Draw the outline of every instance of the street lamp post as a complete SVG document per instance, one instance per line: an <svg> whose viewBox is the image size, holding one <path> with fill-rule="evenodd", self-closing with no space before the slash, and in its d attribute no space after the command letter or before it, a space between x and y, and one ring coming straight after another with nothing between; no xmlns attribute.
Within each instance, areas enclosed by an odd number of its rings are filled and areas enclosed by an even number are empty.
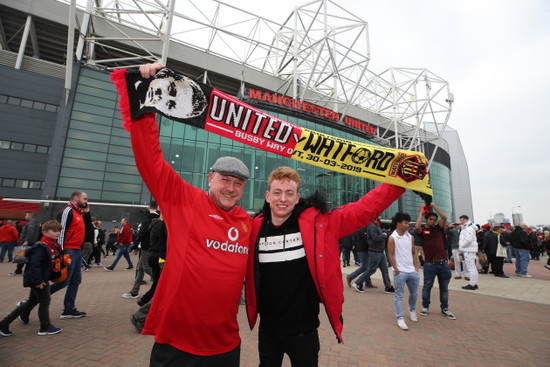
<svg viewBox="0 0 550 367"><path fill-rule="evenodd" d="M519 225L519 223L516 223L516 221L514 215L514 209L517 208L521 208L521 205L517 205L519 206L515 206L511 208L512 214L512 220L513 226Z"/></svg>

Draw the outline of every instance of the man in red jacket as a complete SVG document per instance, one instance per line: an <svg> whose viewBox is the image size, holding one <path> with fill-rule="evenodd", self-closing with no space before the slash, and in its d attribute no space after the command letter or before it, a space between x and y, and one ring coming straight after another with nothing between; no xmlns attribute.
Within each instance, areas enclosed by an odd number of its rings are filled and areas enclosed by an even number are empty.
<svg viewBox="0 0 550 367"><path fill-rule="evenodd" d="M116 255L114 260L110 267L104 267L105 270L109 271L113 271L121 257L124 256L128 264L127 270L133 269L133 265L129 253L129 249L132 243L133 239L133 233L131 225L128 222L126 218L121 218L121 227L122 227L117 236L117 241L118 247Z"/></svg>
<svg viewBox="0 0 550 367"><path fill-rule="evenodd" d="M338 342L342 342L343 321L342 317L343 287L338 240L366 226L376 218L390 205L404 193L405 189L388 184L382 184L362 197L359 201L328 210L324 199L317 194L301 200L298 190L300 186L300 176L293 168L280 167L272 171L268 179L268 188L265 194L266 201L262 213L253 220L252 238L259 238L249 255L246 283L247 311L250 327L254 327L258 313L260 314L259 339L260 366L281 366L285 352L289 357L293 366L317 366L320 346L317 329L319 325L319 303L323 304Z"/></svg>
<svg viewBox="0 0 550 367"><path fill-rule="evenodd" d="M11 263L13 259L13 254L14 248L17 243L19 239L19 234L16 228L12 223L12 220L7 220L6 224L0 227L0 245L1 249L0 256L0 263L4 261L5 253L8 252L8 259Z"/></svg>
<svg viewBox="0 0 550 367"><path fill-rule="evenodd" d="M82 257L82 253L81 249L85 238L86 228L92 228L90 209L88 205L88 195L84 192L76 191L72 193L69 204L58 214L57 219L63 227L59 239L59 243L64 251L71 256L71 263L68 267L68 274L67 278L63 283L53 283L50 290L52 294L66 287L67 287L64 299L64 310L60 316L61 319L80 318L86 316L85 312L78 311L75 306L75 302L78 290L82 277L81 269Z"/></svg>

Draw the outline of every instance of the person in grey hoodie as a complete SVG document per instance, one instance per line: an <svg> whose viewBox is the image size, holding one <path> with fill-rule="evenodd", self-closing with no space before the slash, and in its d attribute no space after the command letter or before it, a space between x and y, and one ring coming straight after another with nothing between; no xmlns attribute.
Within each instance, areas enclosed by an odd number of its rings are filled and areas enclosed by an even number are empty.
<svg viewBox="0 0 550 367"><path fill-rule="evenodd" d="M376 272L380 268L386 293L390 294L394 294L394 288L391 283L388 272L388 268L385 254L385 250L387 235L387 233L381 230L381 218L377 217L375 221L370 223L367 227L368 255L368 268L359 278L356 283L359 287L355 288L358 292L364 291L362 287L363 283L371 284L370 276Z"/></svg>

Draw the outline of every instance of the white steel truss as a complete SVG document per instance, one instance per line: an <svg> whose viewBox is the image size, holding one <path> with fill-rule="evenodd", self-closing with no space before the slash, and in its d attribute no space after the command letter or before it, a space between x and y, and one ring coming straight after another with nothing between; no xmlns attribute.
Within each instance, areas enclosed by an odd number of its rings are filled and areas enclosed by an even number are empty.
<svg viewBox="0 0 550 367"><path fill-rule="evenodd" d="M392 67L379 74L368 69L370 54L367 23L330 0L316 0L295 8L284 22L278 23L223 2L215 0L176 0L159 0L80 0L78 4L86 3L85 14L79 26L80 38L75 54L77 59L115 69L117 61L124 61L126 67L153 61L166 62L169 53L168 44L173 41L279 78L282 82L278 92L299 100L304 100L341 112L342 119L351 109L364 108L383 117L375 123L379 128L378 141L399 148L422 150L423 142L431 142L438 146L452 109L453 97L447 82L426 69L400 68ZM98 47L111 48L127 54L123 57L99 60L93 50ZM116 47L116 42L134 46L132 52ZM423 128L432 124L442 129L429 132ZM127 31L127 27L141 31L139 38ZM103 36L97 36L95 29L103 29ZM111 36L105 37L106 28L111 29ZM154 42L160 43L163 47L151 47ZM156 53L152 49L163 50Z"/></svg>

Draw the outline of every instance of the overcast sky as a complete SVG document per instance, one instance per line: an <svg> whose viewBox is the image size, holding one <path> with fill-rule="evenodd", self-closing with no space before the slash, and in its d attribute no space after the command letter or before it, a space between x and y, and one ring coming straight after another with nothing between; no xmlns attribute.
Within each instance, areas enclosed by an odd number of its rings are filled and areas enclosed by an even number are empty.
<svg viewBox="0 0 550 367"><path fill-rule="evenodd" d="M449 125L458 131L468 161L475 221L484 224L491 214L502 212L510 219L513 206L515 213L522 213L527 225L550 223L550 0L463 0L459 1L439 0L336 0L337 4L369 23L371 61L368 68L379 73L391 66L425 68L448 81L455 100ZM231 4L280 22L297 6L307 1L287 0L269 1L231 0Z"/></svg>

